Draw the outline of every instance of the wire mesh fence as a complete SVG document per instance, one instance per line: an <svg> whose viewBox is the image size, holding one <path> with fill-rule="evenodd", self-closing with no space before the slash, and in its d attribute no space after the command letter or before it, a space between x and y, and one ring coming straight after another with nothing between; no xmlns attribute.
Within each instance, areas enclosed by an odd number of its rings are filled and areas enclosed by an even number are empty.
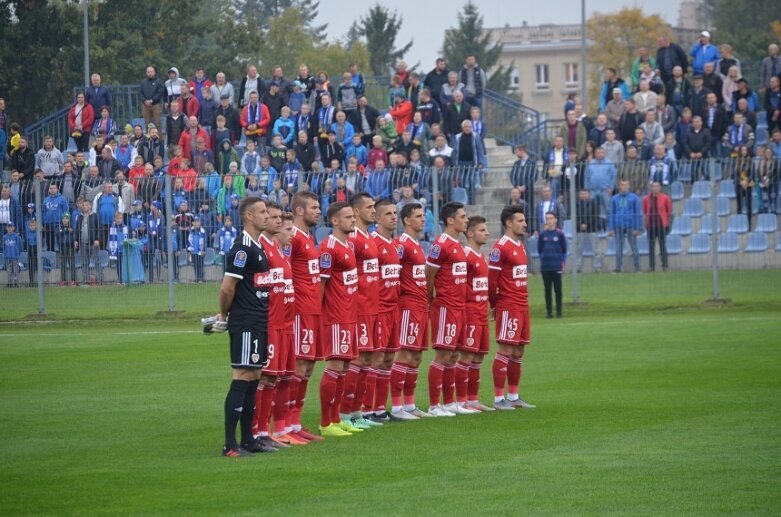
<svg viewBox="0 0 781 517"><path fill-rule="evenodd" d="M604 160L563 163L519 159L513 166L494 168L446 165L446 160L413 161L402 166L371 169L349 160L347 167L313 167L306 171L294 160L275 168L231 166L225 174L214 171L199 175L192 169L173 169L171 163L105 178L95 166L50 179L21 180L13 173L1 191L0 209L3 243L0 271L3 305L19 317L36 312L76 317L98 308L106 318L178 310L213 311L225 253L242 229L237 207L241 198L252 195L277 202L289 211L292 195L301 189L316 192L324 214L329 203L347 200L352 193L366 191L376 198L391 198L400 205L419 201L425 206L426 224L422 240L430 243L442 230L437 218L440 205L451 200L463 203L469 215L480 214L487 218L492 235L501 235L499 214L506 204L524 205L528 225L525 240L533 272L538 272L551 250L546 243L546 234L555 227L563 233L566 252L559 261L564 274L573 276L573 298L585 298L600 282L598 273L701 270L714 273L727 269L781 268L781 238L779 231L781 160L763 155L747 159L673 160L666 157L627 160L617 164ZM324 219L312 230L318 242L331 232ZM720 285L708 276L707 291L718 295ZM546 225L547 213L555 214L555 223Z"/></svg>

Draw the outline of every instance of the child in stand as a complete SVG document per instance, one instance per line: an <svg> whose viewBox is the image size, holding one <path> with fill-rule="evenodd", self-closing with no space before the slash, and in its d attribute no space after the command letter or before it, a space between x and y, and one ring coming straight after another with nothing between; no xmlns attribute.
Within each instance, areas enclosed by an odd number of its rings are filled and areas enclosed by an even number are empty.
<svg viewBox="0 0 781 517"><path fill-rule="evenodd" d="M223 274L226 270L226 263L225 258L238 234L237 230L233 227L231 215L226 215L223 221L224 225L219 232L218 242L219 256L223 266Z"/></svg>
<svg viewBox="0 0 781 517"><path fill-rule="evenodd" d="M201 218L197 216L193 218L192 227L189 233L187 250L190 254L190 259L194 267L195 277L195 282L199 283L204 281L204 258L207 245L207 239L206 232L201 226Z"/></svg>
<svg viewBox="0 0 781 517"><path fill-rule="evenodd" d="M19 260L22 247L22 240L20 236L17 232L13 222L9 222L6 226L6 233L3 237L2 251L5 262L5 268L7 272L7 287L19 287L19 279L20 265Z"/></svg>

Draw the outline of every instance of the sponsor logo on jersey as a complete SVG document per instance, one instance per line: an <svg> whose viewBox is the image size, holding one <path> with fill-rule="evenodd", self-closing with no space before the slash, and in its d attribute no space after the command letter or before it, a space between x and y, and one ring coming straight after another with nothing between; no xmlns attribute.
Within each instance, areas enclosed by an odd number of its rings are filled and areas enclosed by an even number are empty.
<svg viewBox="0 0 781 517"><path fill-rule="evenodd" d="M434 244L431 248L429 254L429 258L436 259L440 258L439 257L441 252L441 248L438 244Z"/></svg>
<svg viewBox="0 0 781 517"><path fill-rule="evenodd" d="M500 259L501 252L499 248L493 248L489 256L489 261L492 262L498 262Z"/></svg>
<svg viewBox="0 0 781 517"><path fill-rule="evenodd" d="M363 261L363 270L364 274L379 273L379 264L378 259L369 259Z"/></svg>
<svg viewBox="0 0 781 517"><path fill-rule="evenodd" d="M413 279L425 279L425 266L423 265L414 265L412 269L412 275Z"/></svg>
<svg viewBox="0 0 781 517"><path fill-rule="evenodd" d="M358 281L358 274L357 269L353 269L348 271L343 272L343 284L347 286L356 284Z"/></svg>
<svg viewBox="0 0 781 517"><path fill-rule="evenodd" d="M293 294L294 292L294 287L292 279L285 279L285 284L284 293L287 294Z"/></svg>
<svg viewBox="0 0 781 517"><path fill-rule="evenodd" d="M320 261L317 260L319 259L312 259L307 261L309 275L319 275L320 271ZM329 257L329 267L330 265L330 255Z"/></svg>
<svg viewBox="0 0 781 517"><path fill-rule="evenodd" d="M236 254L233 261L233 265L236 267L242 268L245 266L247 258L247 254L244 250L239 250Z"/></svg>
<svg viewBox="0 0 781 517"><path fill-rule="evenodd" d="M260 288L266 286L270 284L270 272L261 272L259 273L255 273L254 278L254 288Z"/></svg>
<svg viewBox="0 0 781 517"><path fill-rule="evenodd" d="M467 267L466 262L456 262L452 264L452 276L467 276Z"/></svg>
<svg viewBox="0 0 781 517"><path fill-rule="evenodd" d="M381 269L381 278L386 279L390 279L399 278L401 267L400 265L383 265Z"/></svg>
<svg viewBox="0 0 781 517"><path fill-rule="evenodd" d="M520 279L527 278L527 266L525 265L518 265L513 267L512 274L514 279Z"/></svg>
<svg viewBox="0 0 781 517"><path fill-rule="evenodd" d="M485 277L475 277L472 281L472 291L488 291L488 279Z"/></svg>
<svg viewBox="0 0 781 517"><path fill-rule="evenodd" d="M332 263L332 259L331 254L326 252L327 253L323 253L320 257L320 267L324 269L328 269L331 268ZM310 272L312 268L310 264Z"/></svg>
<svg viewBox="0 0 781 517"><path fill-rule="evenodd" d="M284 272L284 268L271 268L268 273L269 277L268 278L268 283L273 284L285 284Z"/></svg>

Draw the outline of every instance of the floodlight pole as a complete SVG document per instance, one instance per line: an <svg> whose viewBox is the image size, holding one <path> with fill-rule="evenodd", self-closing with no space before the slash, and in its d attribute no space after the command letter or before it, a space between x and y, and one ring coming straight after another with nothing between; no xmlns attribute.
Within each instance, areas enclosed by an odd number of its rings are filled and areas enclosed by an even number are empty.
<svg viewBox="0 0 781 517"><path fill-rule="evenodd" d="M85 87L89 87L90 81L90 74L89 70L90 66L89 49L89 0L83 0L83 36L84 58L84 83Z"/></svg>
<svg viewBox="0 0 781 517"><path fill-rule="evenodd" d="M587 72L586 74L587 58L586 21L586 0L581 0L581 53L580 51L581 69L580 79L581 87L581 103L583 106L584 112L587 112Z"/></svg>

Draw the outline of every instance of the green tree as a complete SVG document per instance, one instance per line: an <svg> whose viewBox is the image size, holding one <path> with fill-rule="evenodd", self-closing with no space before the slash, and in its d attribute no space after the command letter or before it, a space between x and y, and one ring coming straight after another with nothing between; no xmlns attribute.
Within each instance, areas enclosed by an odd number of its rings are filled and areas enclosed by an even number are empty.
<svg viewBox="0 0 781 517"><path fill-rule="evenodd" d="M298 8L303 19L305 28L314 39L319 42L324 41L327 24L313 25L318 15L319 1L315 0L232 0L238 23L244 24L257 33L263 33L268 30L272 19L280 17L285 11L291 8Z"/></svg>
<svg viewBox="0 0 781 517"><path fill-rule="evenodd" d="M377 4L372 7L366 15L360 18L359 26L361 35L365 38L370 57L369 67L372 74L379 76L387 75L393 66L408 52L412 45L412 40L399 49L395 48L395 41L403 21L402 17L395 12L391 12L387 7Z"/></svg>
<svg viewBox="0 0 781 517"><path fill-rule="evenodd" d="M458 25L445 31L443 47L443 56L447 61L450 67L456 69L464 64L468 55L474 55L478 64L487 72L493 70L487 82L487 88L504 93L509 89L513 65L506 67L498 63L502 48L502 44L492 44L490 36L483 28L484 21L476 5L469 1L458 15Z"/></svg>
<svg viewBox="0 0 781 517"><path fill-rule="evenodd" d="M715 44L728 43L733 47L733 53L741 60L755 62L756 73L758 73L759 62L767 53L767 48L770 42L778 42L778 37L773 29L773 22L778 23L780 19L778 2L773 0L753 0L749 2L735 2L728 0L706 0L705 5L708 10L711 24L715 28L713 32L713 39Z"/></svg>

